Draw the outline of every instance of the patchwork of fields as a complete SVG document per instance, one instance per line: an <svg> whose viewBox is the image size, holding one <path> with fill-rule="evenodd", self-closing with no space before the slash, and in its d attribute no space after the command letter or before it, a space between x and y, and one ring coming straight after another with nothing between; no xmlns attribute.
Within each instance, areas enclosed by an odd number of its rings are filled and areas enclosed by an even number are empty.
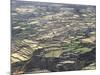
<svg viewBox="0 0 100 75"><path fill-rule="evenodd" d="M64 4L49 3L39 2L29 2L12 0L11 4L11 20L12 18L11 27L11 34L12 32L11 38L12 36L11 43L11 59L12 73L13 75L17 75L21 73L31 73L50 72L68 71L81 70L94 70L96 67L96 60L95 62L96 57L95 56L96 46L95 41L96 43L96 8L95 6L85 5Z"/></svg>

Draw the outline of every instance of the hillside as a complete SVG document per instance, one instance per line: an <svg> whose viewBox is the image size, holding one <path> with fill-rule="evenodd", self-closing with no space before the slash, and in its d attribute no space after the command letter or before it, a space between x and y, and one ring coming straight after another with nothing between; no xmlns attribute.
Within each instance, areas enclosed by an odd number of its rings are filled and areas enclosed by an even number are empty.
<svg viewBox="0 0 100 75"><path fill-rule="evenodd" d="M11 20L12 18L11 27L11 31L12 33L11 38L12 36L11 43L11 58L12 74L14 75L22 73L29 73L48 72L68 71L79 70L94 70L95 68L96 63L95 58L95 53L96 47L95 49L96 35L95 37L96 33L96 8L95 6L83 5L60 4L52 3L34 2L16 1L12 1L11 12Z"/></svg>

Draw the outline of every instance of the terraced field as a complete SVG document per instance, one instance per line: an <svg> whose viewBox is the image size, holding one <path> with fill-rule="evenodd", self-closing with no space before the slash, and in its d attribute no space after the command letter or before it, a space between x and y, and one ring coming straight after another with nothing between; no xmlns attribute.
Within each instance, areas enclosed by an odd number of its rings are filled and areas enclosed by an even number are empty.
<svg viewBox="0 0 100 75"><path fill-rule="evenodd" d="M95 44L96 40L96 7L94 6L86 5L82 5L62 4L51 3L35 2L29 2L12 0L11 17L12 17L11 28L11 34L12 32L11 38L12 36L11 43L11 58L12 74L14 75L18 75L22 73L31 73L50 72L67 71L80 70L94 70L96 65L96 63L95 58L96 60L95 54L96 48Z"/></svg>

